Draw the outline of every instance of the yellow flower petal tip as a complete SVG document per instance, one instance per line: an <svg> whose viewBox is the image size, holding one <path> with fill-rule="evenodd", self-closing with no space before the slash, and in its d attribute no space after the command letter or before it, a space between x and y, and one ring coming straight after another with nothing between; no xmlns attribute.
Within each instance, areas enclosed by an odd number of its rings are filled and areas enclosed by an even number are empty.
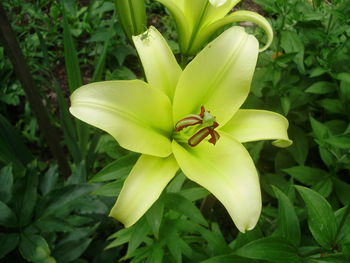
<svg viewBox="0 0 350 263"><path fill-rule="evenodd" d="M254 36L247 34L242 27L231 27L201 51L182 72L162 35L154 28L150 28L147 35L140 35L133 38L145 70L148 84L139 80L98 82L83 86L74 92L71 97L71 111L74 116L109 133L126 149L142 153L126 180L110 215L129 227L139 220L159 197L163 190L175 175L178 169L182 170L187 177L212 192L228 211L238 229L242 232L253 229L259 218L261 210L261 197L258 173L248 152L241 143L249 141L266 140L274 140L277 146L285 147L291 144L287 134L288 122L281 114L260 110L243 110L239 109L248 95L258 55L258 43Z"/></svg>

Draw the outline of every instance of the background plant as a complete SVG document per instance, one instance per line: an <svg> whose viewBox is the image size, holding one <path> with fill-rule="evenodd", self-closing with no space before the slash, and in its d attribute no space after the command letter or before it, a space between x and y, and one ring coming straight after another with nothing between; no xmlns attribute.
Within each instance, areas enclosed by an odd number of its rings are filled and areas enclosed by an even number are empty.
<svg viewBox="0 0 350 263"><path fill-rule="evenodd" d="M291 262L350 262L350 224L349 213L350 191L349 179L350 161L349 110L350 94L350 4L349 0L327 1L281 0L277 1L267 0L243 1L238 8L255 10L267 17L275 30L274 42L268 51L260 54L251 94L244 107L272 110L287 116L290 123L289 135L294 142L292 148L276 149L266 142L246 144L259 170L263 192L263 211L258 226L245 234L238 233L223 208L201 188L179 173L157 202L135 226L127 229L106 216L137 156L120 148L111 137L75 122L67 112L67 99L71 91L83 83L107 79L131 79L142 76L142 70L134 49L128 41L114 13L114 2L102 0L87 2L41 0L27 2L10 0L1 2L15 31L29 68L49 113L52 124L61 131L61 144L70 163L71 171L68 180L62 177L38 128L37 121L31 110L2 46L0 46L0 74L1 78L0 155L0 259L5 262L151 262ZM173 22L161 5L153 1L147 1L148 25L153 24L162 31L178 54L177 37ZM249 31L262 39L263 32L247 23Z"/></svg>

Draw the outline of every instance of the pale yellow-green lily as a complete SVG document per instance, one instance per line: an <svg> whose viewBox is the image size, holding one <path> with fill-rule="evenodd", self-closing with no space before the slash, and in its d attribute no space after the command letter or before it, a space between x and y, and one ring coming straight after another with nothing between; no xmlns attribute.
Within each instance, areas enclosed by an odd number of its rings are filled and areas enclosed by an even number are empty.
<svg viewBox="0 0 350 263"><path fill-rule="evenodd" d="M168 8L175 21L178 32L180 49L182 54L187 55L194 55L217 30L225 26L235 22L248 21L252 22L260 26L265 32L267 36L267 41L264 47L260 51L264 50L271 44L273 37L273 32L271 26L265 18L257 13L250 11L243 11L243 10L232 12L231 14L227 15L240 0L156 0Z"/></svg>
<svg viewBox="0 0 350 263"><path fill-rule="evenodd" d="M187 177L210 191L226 208L240 231L250 230L256 225L261 211L261 196L258 175L253 162L248 153L241 143L259 140L273 140L276 146L285 147L291 144L287 134L288 121L282 116L273 112L261 110L247 110L239 109L248 95L258 53L258 42L255 37L246 33L242 27L233 27L224 32L199 53L182 72L166 41L156 29L151 27L148 32L133 38L147 77L148 83L138 80L97 82L83 86L72 94L70 111L74 116L111 134L122 147L142 154L127 178L110 215L122 222L127 227L133 225L151 206L158 198L166 186L180 168Z"/></svg>

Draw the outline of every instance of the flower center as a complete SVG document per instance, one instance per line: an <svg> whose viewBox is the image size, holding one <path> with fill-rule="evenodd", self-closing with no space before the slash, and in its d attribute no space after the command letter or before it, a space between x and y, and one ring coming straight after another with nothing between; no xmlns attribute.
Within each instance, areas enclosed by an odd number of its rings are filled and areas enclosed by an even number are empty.
<svg viewBox="0 0 350 263"><path fill-rule="evenodd" d="M220 125L216 121L215 116L211 115L209 111L204 108L204 106L201 106L201 112L198 114L191 114L180 120L176 123L175 128L174 135L174 139L180 142L186 142L193 147L197 145L206 138L210 135L210 139L208 141L214 145L215 145L220 137L219 133L215 129Z"/></svg>

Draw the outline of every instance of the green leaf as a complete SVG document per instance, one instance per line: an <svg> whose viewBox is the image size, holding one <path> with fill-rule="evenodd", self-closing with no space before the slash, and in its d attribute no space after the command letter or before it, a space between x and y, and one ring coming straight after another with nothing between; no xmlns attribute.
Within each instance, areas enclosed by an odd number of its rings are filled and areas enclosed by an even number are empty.
<svg viewBox="0 0 350 263"><path fill-rule="evenodd" d="M111 197L115 197L118 196L122 188L124 181L120 180L117 180L117 181L105 184L96 190L91 194L95 195Z"/></svg>
<svg viewBox="0 0 350 263"><path fill-rule="evenodd" d="M210 231L205 228L200 228L200 230L201 234L206 241L207 241L209 250L210 250L210 255L216 255L225 254L230 252L230 249L226 242L224 237L221 232L218 225L214 222L211 227L212 230Z"/></svg>
<svg viewBox="0 0 350 263"><path fill-rule="evenodd" d="M309 141L307 136L304 131L296 126L291 126L288 131L290 137L293 142L291 146L287 148L288 150L292 155L295 161L300 165L304 165L309 151Z"/></svg>
<svg viewBox="0 0 350 263"><path fill-rule="evenodd" d="M330 144L335 147L342 149L349 150L350 148L350 136L335 136L327 139L324 139L324 141Z"/></svg>
<svg viewBox="0 0 350 263"><path fill-rule="evenodd" d="M200 262L202 263L256 263L256 261L254 260L249 259L240 257L232 254L233 255L224 255L213 257L203 261Z"/></svg>
<svg viewBox="0 0 350 263"><path fill-rule="evenodd" d="M121 177L128 175L131 170L133 166L136 162L139 156L139 154L138 154L131 153L111 163L105 167L99 172L91 178L89 182L102 182L111 180L115 180Z"/></svg>
<svg viewBox="0 0 350 263"><path fill-rule="evenodd" d="M330 132L329 131L328 127L318 121L312 117L310 117L310 120L312 128L314 134L317 139L323 139L328 137Z"/></svg>
<svg viewBox="0 0 350 263"><path fill-rule="evenodd" d="M240 248L235 251L235 254L239 256L248 258L255 259L267 260L271 262L280 263L297 263L301 262L301 258L298 256L298 252L296 248L291 244L284 239L272 237L265 237L267 238L262 238L251 242Z"/></svg>
<svg viewBox="0 0 350 263"><path fill-rule="evenodd" d="M287 196L280 190L276 187L272 186L273 189L279 202L279 209L277 221L277 227L274 234L279 237L284 238L296 246L300 244L301 235L299 221L293 205Z"/></svg>
<svg viewBox="0 0 350 263"><path fill-rule="evenodd" d="M56 182L57 184L58 178L57 165L52 165L41 179L40 184L40 189L41 193L45 196L47 194L56 187Z"/></svg>
<svg viewBox="0 0 350 263"><path fill-rule="evenodd" d="M281 46L286 52L287 53L296 53L294 60L297 65L300 72L304 72L305 71L304 64L304 46L298 34L292 31L286 31L286 30L281 32Z"/></svg>
<svg viewBox="0 0 350 263"><path fill-rule="evenodd" d="M21 137L19 136L17 132L7 120L0 114L0 161L5 164L12 163L15 169L22 168L31 161L33 157L27 148L24 144Z"/></svg>
<svg viewBox="0 0 350 263"><path fill-rule="evenodd" d="M332 209L327 200L315 191L305 187L295 186L301 195L305 202L307 208L308 214L308 220L309 228L313 236L318 243L323 247L327 249L331 249L334 244L337 229L337 225L335 216Z"/></svg>
<svg viewBox="0 0 350 263"><path fill-rule="evenodd" d="M38 175L36 169L31 170L27 170L25 177L21 181L16 183L16 205L14 208L18 218L20 226L23 226L29 223L32 217L34 208L35 208L38 194L37 193L37 189L39 176Z"/></svg>
<svg viewBox="0 0 350 263"><path fill-rule="evenodd" d="M343 111L345 110L342 104L338 99L327 99L329 98L318 101L318 102L324 109L330 113L342 114L346 113Z"/></svg>
<svg viewBox="0 0 350 263"><path fill-rule="evenodd" d="M167 207L171 208L171 209L180 213L188 217L194 221L205 226L209 225L208 224L206 220L204 218L199 210L193 203L182 196L178 194L172 193L168 193L165 195L166 205Z"/></svg>
<svg viewBox="0 0 350 263"><path fill-rule="evenodd" d="M159 231L163 216L164 210L164 202L162 197L161 197L153 204L151 208L147 211L146 216L147 221L152 230L153 233L157 240L159 236Z"/></svg>
<svg viewBox="0 0 350 263"><path fill-rule="evenodd" d="M119 231L108 237L107 240L109 240L113 238L116 238L105 248L107 249L111 248L116 247L129 242L131 238L133 231L133 227L129 227L131 228L126 228L122 229Z"/></svg>
<svg viewBox="0 0 350 263"><path fill-rule="evenodd" d="M330 177L326 177L321 180L313 186L312 187L313 190L315 190L324 197L327 198L331 193L333 189L333 183L331 178Z"/></svg>
<svg viewBox="0 0 350 263"><path fill-rule="evenodd" d="M139 245L143 242L150 230L150 229L145 218L143 217L137 222L133 228L133 230L128 246L127 255L128 255L134 252Z"/></svg>
<svg viewBox="0 0 350 263"><path fill-rule="evenodd" d="M13 178L12 169L12 165L7 165L0 170L0 201L7 203L11 198L12 192Z"/></svg>
<svg viewBox="0 0 350 263"><path fill-rule="evenodd" d="M334 83L329 82L325 81L320 81L315 83L314 83L305 90L306 93L319 94L327 94L335 91L336 89L336 85L335 87Z"/></svg>
<svg viewBox="0 0 350 263"><path fill-rule="evenodd" d="M6 234L0 233L0 259L2 258L12 251L14 249L15 249L19 242L19 235L17 234Z"/></svg>
<svg viewBox="0 0 350 263"><path fill-rule="evenodd" d="M334 178L334 191L343 205L349 205L350 203L350 185L336 178Z"/></svg>
<svg viewBox="0 0 350 263"><path fill-rule="evenodd" d="M16 216L12 210L4 203L1 200L0 202L0 226L11 227L16 226L17 222L17 220Z"/></svg>
<svg viewBox="0 0 350 263"><path fill-rule="evenodd" d="M326 176L327 178L327 172L318 168L315 168L307 166L297 166L285 169L282 170L291 176L295 179L302 183L310 186L313 185L317 184L320 180L323 180Z"/></svg>
<svg viewBox="0 0 350 263"><path fill-rule="evenodd" d="M205 197L209 195L209 191L202 187L191 187L193 188L183 189L179 192L179 193L187 199L191 201L191 202L196 201Z"/></svg>
<svg viewBox="0 0 350 263"><path fill-rule="evenodd" d="M85 238L81 240L77 240L66 242L63 244L56 247L54 251L53 255L57 260L58 262L67 263L77 259L81 256L90 244L92 240L92 238Z"/></svg>
<svg viewBox="0 0 350 263"><path fill-rule="evenodd" d="M49 257L50 255L50 250L48 245L46 241L42 236L36 235L32 235L22 234L20 240L19 248L20 252L25 259L31 262L37 262L42 261Z"/></svg>
<svg viewBox="0 0 350 263"><path fill-rule="evenodd" d="M52 216L37 220L35 223L35 225L40 229L42 233L55 232L69 232L74 230L74 228L66 221L64 219Z"/></svg>
<svg viewBox="0 0 350 263"><path fill-rule="evenodd" d="M88 184L82 184L80 185L69 185L59 189L52 191L41 200L37 208L37 215L41 217L48 216L54 214L58 210L67 206L81 197L90 193L94 190L96 186Z"/></svg>

